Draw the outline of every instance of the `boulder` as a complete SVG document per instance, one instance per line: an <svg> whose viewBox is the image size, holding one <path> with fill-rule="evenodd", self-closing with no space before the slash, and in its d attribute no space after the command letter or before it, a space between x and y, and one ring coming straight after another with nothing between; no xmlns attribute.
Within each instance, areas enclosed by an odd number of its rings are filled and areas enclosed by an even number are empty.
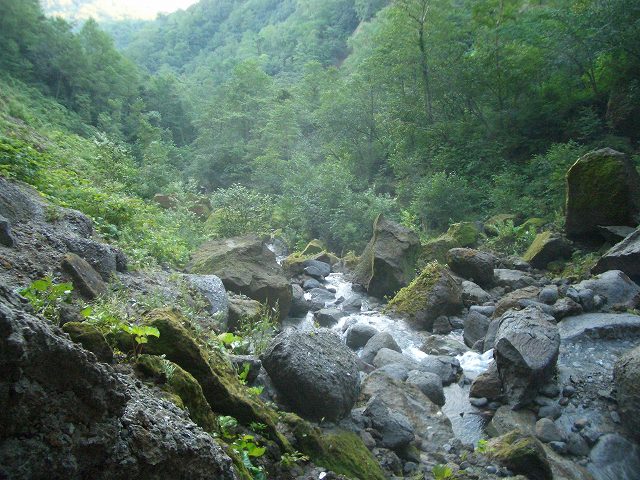
<svg viewBox="0 0 640 480"><path fill-rule="evenodd" d="M20 300L12 299L8 291L0 293L0 368L3 373L0 379L0 438L0 478L158 478L167 473L176 478L236 480L240 478L232 460L215 438L192 423L187 413L168 401L158 398L152 390L129 376L115 370L109 365L96 361L95 356L71 341L56 328L20 310Z"/></svg>
<svg viewBox="0 0 640 480"><path fill-rule="evenodd" d="M535 279L529 275L519 270L503 269L494 269L494 275L495 281L498 286L505 287L511 290L521 289L535 284Z"/></svg>
<svg viewBox="0 0 640 480"><path fill-rule="evenodd" d="M491 300L491 295L483 289L478 285L473 282L464 280L461 285L462 289L462 296L463 302L465 306L482 305L482 304Z"/></svg>
<svg viewBox="0 0 640 480"><path fill-rule="evenodd" d="M300 285L294 284L290 287L292 287L292 302L290 310L288 315L295 316L302 316L306 314L310 309L310 304L304 296L304 290Z"/></svg>
<svg viewBox="0 0 640 480"><path fill-rule="evenodd" d="M374 222L373 231L373 236L364 251L355 272L356 283L363 285L369 294L375 297L382 298L393 295L401 288L409 284L414 275L415 266L420 246L419 238L415 233L408 229L379 215Z"/></svg>
<svg viewBox="0 0 640 480"><path fill-rule="evenodd" d="M494 278L494 256L486 252L465 248L453 248L447 254L447 262L451 270L462 277L484 287L489 287L493 284Z"/></svg>
<svg viewBox="0 0 640 480"><path fill-rule="evenodd" d="M435 320L438 316L455 314L463 308L461 287L448 269L437 262L432 262L426 266L419 276L397 293L387 306L388 311L406 316L421 329L431 331Z"/></svg>
<svg viewBox="0 0 640 480"><path fill-rule="evenodd" d="M384 348L398 352L402 351L392 336L387 332L378 332L369 339L365 345L360 355L361 360L366 363L372 364L379 351Z"/></svg>
<svg viewBox="0 0 640 480"><path fill-rule="evenodd" d="M531 411L527 409L515 410L509 405L501 405L496 411L491 421L487 427L487 432L494 437L506 434L516 429L524 433L533 435L535 431L536 415Z"/></svg>
<svg viewBox="0 0 640 480"><path fill-rule="evenodd" d="M5 246L11 248L15 246L15 240L11 232L11 226L10 221L1 215L0 216L0 244Z"/></svg>
<svg viewBox="0 0 640 480"><path fill-rule="evenodd" d="M469 350L464 344L448 336L432 335L425 339L423 344L420 348L420 350L427 354L436 355L444 355L455 356L460 355Z"/></svg>
<svg viewBox="0 0 640 480"><path fill-rule="evenodd" d="M446 234L455 240L460 247L471 247L476 244L480 236L480 231L477 224L473 222L461 222L459 223L451 224Z"/></svg>
<svg viewBox="0 0 640 480"><path fill-rule="evenodd" d="M490 456L516 474L521 474L532 480L552 480L553 478L551 467L543 446L534 436L524 434L517 429L500 437L490 440L488 446L490 452Z"/></svg>
<svg viewBox="0 0 640 480"><path fill-rule="evenodd" d="M568 171L567 178L565 230L571 239L580 239L598 234L598 227L611 225L636 227L638 223L638 215L640 211L640 176L630 160L624 154L611 149L607 148L586 154L575 162Z"/></svg>
<svg viewBox="0 0 640 480"><path fill-rule="evenodd" d="M495 318L499 317L504 314L507 310L520 307L520 302L523 300L536 300L540 292L540 287L530 286L516 290L506 295L500 299L496 306L493 316Z"/></svg>
<svg viewBox="0 0 640 480"><path fill-rule="evenodd" d="M476 377L473 381L470 388L469 396L475 398L486 398L491 401L500 399L502 396L502 383L499 376L495 362L492 362L487 370Z"/></svg>
<svg viewBox="0 0 640 480"><path fill-rule="evenodd" d="M632 227L624 226L598 226L598 232L604 237L605 241L611 244L616 244L620 242L635 231L636 229Z"/></svg>
<svg viewBox="0 0 640 480"><path fill-rule="evenodd" d="M371 338L378 333L377 329L370 325L361 323L357 323L348 328L346 335L346 342L347 346L355 350L364 347Z"/></svg>
<svg viewBox="0 0 640 480"><path fill-rule="evenodd" d="M640 230L636 230L623 240L615 245L602 256L591 270L592 274L598 274L613 270L622 271L627 275L636 279L640 277Z"/></svg>
<svg viewBox="0 0 640 480"><path fill-rule="evenodd" d="M86 299L92 300L101 295L105 294L109 289L98 273L94 270L90 264L76 254L69 253L64 256L61 267L71 276L74 285Z"/></svg>
<svg viewBox="0 0 640 480"><path fill-rule="evenodd" d="M568 297L565 297L558 300L553 306L553 311L552 316L558 321L562 320L563 318L574 315L580 315L583 311L582 306L578 303Z"/></svg>
<svg viewBox="0 0 640 480"><path fill-rule="evenodd" d="M98 359L103 362L110 363L113 361L113 352L102 333L95 327L85 322L67 322L62 326L63 331L68 334L71 339L76 343L81 344L83 348L95 354Z"/></svg>
<svg viewBox="0 0 640 480"><path fill-rule="evenodd" d="M559 291L557 285L546 285L540 292L538 296L538 300L543 303L550 305L555 304L559 297Z"/></svg>
<svg viewBox="0 0 640 480"><path fill-rule="evenodd" d="M338 336L330 331L321 329L311 332L288 330L276 336L261 357L264 367L283 396L297 413L312 419L338 420L348 414L356 401L359 391L359 382L358 363L354 354L343 344Z"/></svg>
<svg viewBox="0 0 640 480"><path fill-rule="evenodd" d="M240 293L260 302L266 302L272 307L278 307L280 318L286 317L290 309L292 297L291 287L275 257L264 241L255 235L219 240L212 240L202 245L193 255L186 269L191 273L218 276L222 281L226 289L236 293Z"/></svg>
<svg viewBox="0 0 640 480"><path fill-rule="evenodd" d="M636 444L616 433L612 433L601 436L589 455L590 462L587 467L588 471L593 475L593 478L606 480L611 479L637 479L640 471L640 447Z"/></svg>
<svg viewBox="0 0 640 480"><path fill-rule="evenodd" d="M616 306L624 308L635 308L640 302L640 287L629 278L624 272L617 270L611 270L598 275L594 278L580 282L576 287L579 290L589 289L596 295L600 295L606 299L606 303L609 308Z"/></svg>
<svg viewBox="0 0 640 480"><path fill-rule="evenodd" d="M546 268L547 264L553 261L571 258L573 250L569 243L560 236L549 231L538 234L523 256L523 259L535 268L542 269Z"/></svg>
<svg viewBox="0 0 640 480"><path fill-rule="evenodd" d="M242 322L258 319L262 313L262 305L257 300L253 300L244 295L237 295L232 293L228 293L228 314L227 329L233 332L237 330Z"/></svg>
<svg viewBox="0 0 640 480"><path fill-rule="evenodd" d="M465 344L470 347L473 347L476 342L484 339L490 324L490 319L487 317L475 311L470 311L464 321L464 329L463 336Z"/></svg>
<svg viewBox="0 0 640 480"><path fill-rule="evenodd" d="M317 273L319 278L324 278L328 276L331 272L331 266L329 263L317 260L312 259L306 260L303 264L305 268L305 273L309 274L306 269L314 269Z"/></svg>
<svg viewBox="0 0 640 480"><path fill-rule="evenodd" d="M302 287L305 291L307 291L315 289L323 289L323 287L322 283L318 280L314 278L311 278L304 281Z"/></svg>
<svg viewBox="0 0 640 480"><path fill-rule="evenodd" d="M417 370L438 375L442 381L443 385L448 385L457 381L460 376L463 372L459 362L455 357L451 357L447 355L428 355L421 359Z"/></svg>
<svg viewBox="0 0 640 480"><path fill-rule="evenodd" d="M76 254L85 260L101 275L104 280L108 282L115 272L125 272L127 269L127 259L123 252L112 246L100 243L87 238L82 238L75 236L69 236L62 239L69 251Z"/></svg>
<svg viewBox="0 0 640 480"><path fill-rule="evenodd" d="M640 316L628 313L615 314L611 313L590 313L567 317L557 325L562 340L573 340L585 338L598 339L623 339L640 334Z"/></svg>
<svg viewBox="0 0 640 480"><path fill-rule="evenodd" d="M623 425L627 428L629 433L638 440L640 440L640 346L624 354L616 363L614 371L614 379L617 393L618 409Z"/></svg>
<svg viewBox="0 0 640 480"><path fill-rule="evenodd" d="M494 348L494 356L503 387L508 399L517 406L525 404L532 400L535 396L538 388L545 384L554 371L559 352L560 338L555 320L534 307L528 307L521 311L509 311L501 317Z"/></svg>
<svg viewBox="0 0 640 480"><path fill-rule="evenodd" d="M336 324L345 314L340 310L336 308L324 308L314 312L314 318L317 323L321 326L326 327L330 327Z"/></svg>
<svg viewBox="0 0 640 480"><path fill-rule="evenodd" d="M382 447L394 450L400 450L414 440L414 432L410 422L407 417L400 412L390 409L379 396L374 396L369 400L364 411L364 416L370 419L372 427L378 434L379 438L378 444Z"/></svg>
<svg viewBox="0 0 640 480"><path fill-rule="evenodd" d="M223 331L227 331L229 312L229 302L227 292L221 279L214 275L184 275L185 280L198 290L201 295L205 297L209 304L209 313L215 318L215 322L212 322L211 327L217 327Z"/></svg>
<svg viewBox="0 0 640 480"><path fill-rule="evenodd" d="M544 443L548 443L556 441L562 441L563 438L558 428L555 424L554 421L548 418L542 418L536 422L535 429L535 434L538 439Z"/></svg>
<svg viewBox="0 0 640 480"><path fill-rule="evenodd" d="M415 370L409 372L406 382L415 386L434 403L439 406L443 406L445 403L445 397L441 378L437 374L426 372L416 371Z"/></svg>

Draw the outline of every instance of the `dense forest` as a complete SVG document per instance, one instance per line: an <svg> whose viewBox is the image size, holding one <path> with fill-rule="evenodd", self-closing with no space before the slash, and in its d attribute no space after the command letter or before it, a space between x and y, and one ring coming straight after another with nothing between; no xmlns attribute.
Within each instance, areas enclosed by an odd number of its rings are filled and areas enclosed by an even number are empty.
<svg viewBox="0 0 640 480"><path fill-rule="evenodd" d="M565 169L587 150L605 146L636 154L640 113L640 4L633 0L459 0L203 0L187 9L149 21L105 24L108 34L93 20L73 25L58 17L46 17L36 0L0 0L0 45L1 173L31 182L60 204L83 209L96 220L103 235L121 244L138 262L157 261L180 264L203 238L252 232L278 234L294 247L317 236L337 251L360 250L370 236L372 220L381 211L430 237L446 229L450 222L506 213L561 222ZM205 223L192 222L192 206L206 196L214 212ZM148 201L158 194L173 195L180 207L167 211Z"/></svg>

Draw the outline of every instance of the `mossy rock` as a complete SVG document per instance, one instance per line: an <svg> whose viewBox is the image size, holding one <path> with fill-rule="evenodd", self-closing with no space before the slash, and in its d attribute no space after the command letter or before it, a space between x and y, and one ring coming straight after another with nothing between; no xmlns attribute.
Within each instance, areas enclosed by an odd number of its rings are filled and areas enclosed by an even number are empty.
<svg viewBox="0 0 640 480"><path fill-rule="evenodd" d="M68 334L73 341L81 344L83 348L90 351L95 354L98 359L103 362L110 363L113 361L113 352L102 333L94 326L88 323L82 322L67 322L62 328L64 332Z"/></svg>
<svg viewBox="0 0 640 480"><path fill-rule="evenodd" d="M446 263L447 259L446 257L449 250L453 248L459 248L461 246L457 240L448 234L444 234L439 237L430 240L421 247L421 251L419 256L418 265L420 267L425 267L428 263L436 261L442 264Z"/></svg>
<svg viewBox="0 0 640 480"><path fill-rule="evenodd" d="M470 247L475 245L479 239L480 233L475 223L471 222L462 222L460 223L452 224L449 228L446 234L455 240L460 247Z"/></svg>
<svg viewBox="0 0 640 480"><path fill-rule="evenodd" d="M497 236L499 233L497 226L503 225L508 222L511 222L515 225L517 219L516 215L510 214L498 214L491 217L484 222L484 228L486 235Z"/></svg>
<svg viewBox="0 0 640 480"><path fill-rule="evenodd" d="M153 355L165 355L165 358L178 365L194 377L200 383L204 395L211 408L215 413L232 416L245 425L255 422L264 423L268 428L267 435L286 451L290 449L287 440L276 431L277 414L269 408L259 399L248 394L245 388L239 381L236 372L220 351L213 349L206 352L201 349L184 326L187 322L179 310L171 308L161 308L147 313L142 320L144 324L157 328L160 333L158 338L150 337L144 347L144 352ZM130 335L121 333L116 338L124 351L129 350L133 341Z"/></svg>
<svg viewBox="0 0 640 480"><path fill-rule="evenodd" d="M437 261L429 263L417 277L406 287L400 290L384 310L406 316L421 328L431 331L433 327L433 323L437 317L456 313L463 308L461 287L453 277L449 269Z"/></svg>
<svg viewBox="0 0 640 480"><path fill-rule="evenodd" d="M522 474L531 480L551 480L553 477L551 468L543 446L534 436L524 434L518 430L514 430L502 436L491 440L488 442L488 450L490 456L517 474Z"/></svg>
<svg viewBox="0 0 640 480"><path fill-rule="evenodd" d="M282 416L284 423L290 428L294 438L296 449L307 455L314 464L353 479L368 480L383 480L385 476L379 464L364 444L359 436L351 432L337 429L329 432L324 432L294 414L286 414Z"/></svg>
<svg viewBox="0 0 640 480"><path fill-rule="evenodd" d="M524 232L528 231L533 228L535 231L539 231L548 223L546 219L537 217L533 217L528 219L517 227L520 231Z"/></svg>
<svg viewBox="0 0 640 480"><path fill-rule="evenodd" d="M564 239L550 231L546 231L538 234L523 256L524 260L536 268L545 268L551 262L561 259L567 259L571 257L573 251L570 245Z"/></svg>
<svg viewBox="0 0 640 480"><path fill-rule="evenodd" d="M312 239L307 245L301 253L302 256L308 256L324 252L326 249L326 247L322 241L317 239Z"/></svg>
<svg viewBox="0 0 640 480"><path fill-rule="evenodd" d="M141 378L152 381L174 398L178 398L180 402L174 402L180 407L188 411L190 418L198 425L209 433L218 433L218 424L217 419L205 397L201 386L194 377L175 363L157 356L142 354L136 360L136 370Z"/></svg>
<svg viewBox="0 0 640 480"><path fill-rule="evenodd" d="M303 273L305 266L305 262L309 260L315 260L327 263L333 265L339 263L340 259L334 254L325 250L312 254L305 254L302 252L295 252L291 254L282 261L282 266L286 273L291 276L299 275Z"/></svg>
<svg viewBox="0 0 640 480"><path fill-rule="evenodd" d="M588 153L576 161L568 170L567 179L565 232L571 239L581 239L599 235L597 226L621 225L633 227L637 225L640 212L640 177L635 167L625 154L606 148Z"/></svg>

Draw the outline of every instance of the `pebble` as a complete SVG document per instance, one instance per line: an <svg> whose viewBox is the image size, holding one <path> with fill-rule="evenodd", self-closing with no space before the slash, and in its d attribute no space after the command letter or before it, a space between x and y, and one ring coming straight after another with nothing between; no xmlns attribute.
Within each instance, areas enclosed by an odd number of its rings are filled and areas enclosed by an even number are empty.
<svg viewBox="0 0 640 480"><path fill-rule="evenodd" d="M501 406L503 405L499 402L495 401L494 402L490 402L488 405L488 408L492 410L497 410Z"/></svg>
<svg viewBox="0 0 640 480"><path fill-rule="evenodd" d="M541 394L549 398L556 398L560 393L560 388L555 384L546 384L540 391Z"/></svg>
<svg viewBox="0 0 640 480"><path fill-rule="evenodd" d="M617 424L621 423L620 422L620 417L617 411L611 411L610 414L610 416L613 422Z"/></svg>
<svg viewBox="0 0 640 480"><path fill-rule="evenodd" d="M569 399L566 397L564 397L559 400L559 405L563 406L567 406L569 403Z"/></svg>
<svg viewBox="0 0 640 480"><path fill-rule="evenodd" d="M581 430L590 425L590 421L586 418L580 418L576 420L575 419L574 426L578 431Z"/></svg>
<svg viewBox="0 0 640 480"><path fill-rule="evenodd" d="M485 468L485 470L490 474L495 474L498 472L498 468L496 466L490 465Z"/></svg>
<svg viewBox="0 0 640 480"><path fill-rule="evenodd" d="M569 385L564 387L562 393L564 397L568 397L568 398L572 397L575 393L576 391L574 386Z"/></svg>
<svg viewBox="0 0 640 480"><path fill-rule="evenodd" d="M562 411L559 405L553 404L554 405L549 405L541 407L538 411L538 418L549 418L555 420L561 416Z"/></svg>
<svg viewBox="0 0 640 480"><path fill-rule="evenodd" d="M562 454L566 453L567 449L567 445L565 442L559 441L554 441L549 443L549 445L552 449L558 453Z"/></svg>
<svg viewBox="0 0 640 480"><path fill-rule="evenodd" d="M488 405L489 401L485 398L484 397L480 398L470 398L470 401L469 399L471 405L477 408L482 408Z"/></svg>

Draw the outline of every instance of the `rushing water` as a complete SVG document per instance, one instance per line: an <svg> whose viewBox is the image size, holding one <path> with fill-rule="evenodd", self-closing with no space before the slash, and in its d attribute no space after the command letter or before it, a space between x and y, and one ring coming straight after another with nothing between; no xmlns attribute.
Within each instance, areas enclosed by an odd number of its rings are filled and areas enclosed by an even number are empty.
<svg viewBox="0 0 640 480"><path fill-rule="evenodd" d="M405 355L418 361L428 355L420 349L428 334L413 329L409 323L401 319L391 318L381 312L379 302L372 298L355 290L350 282L346 281L342 273L332 273L326 279L325 286L335 291L334 298L325 302L325 306L341 309L341 304L349 300L357 299L362 302L362 311L348 314L331 328L344 337L347 326L357 323L367 324L392 336ZM442 409L451 421L454 433L462 442L475 444L481 437L483 428L486 421L482 411L469 404L469 382L464 380L457 384L450 385L444 388L446 401ZM482 354L468 351L457 357L467 379L471 380L487 369L492 359L492 350ZM313 313L309 312L303 319L289 319L288 325L304 330L313 328ZM448 336L462 343L462 332L453 332Z"/></svg>

